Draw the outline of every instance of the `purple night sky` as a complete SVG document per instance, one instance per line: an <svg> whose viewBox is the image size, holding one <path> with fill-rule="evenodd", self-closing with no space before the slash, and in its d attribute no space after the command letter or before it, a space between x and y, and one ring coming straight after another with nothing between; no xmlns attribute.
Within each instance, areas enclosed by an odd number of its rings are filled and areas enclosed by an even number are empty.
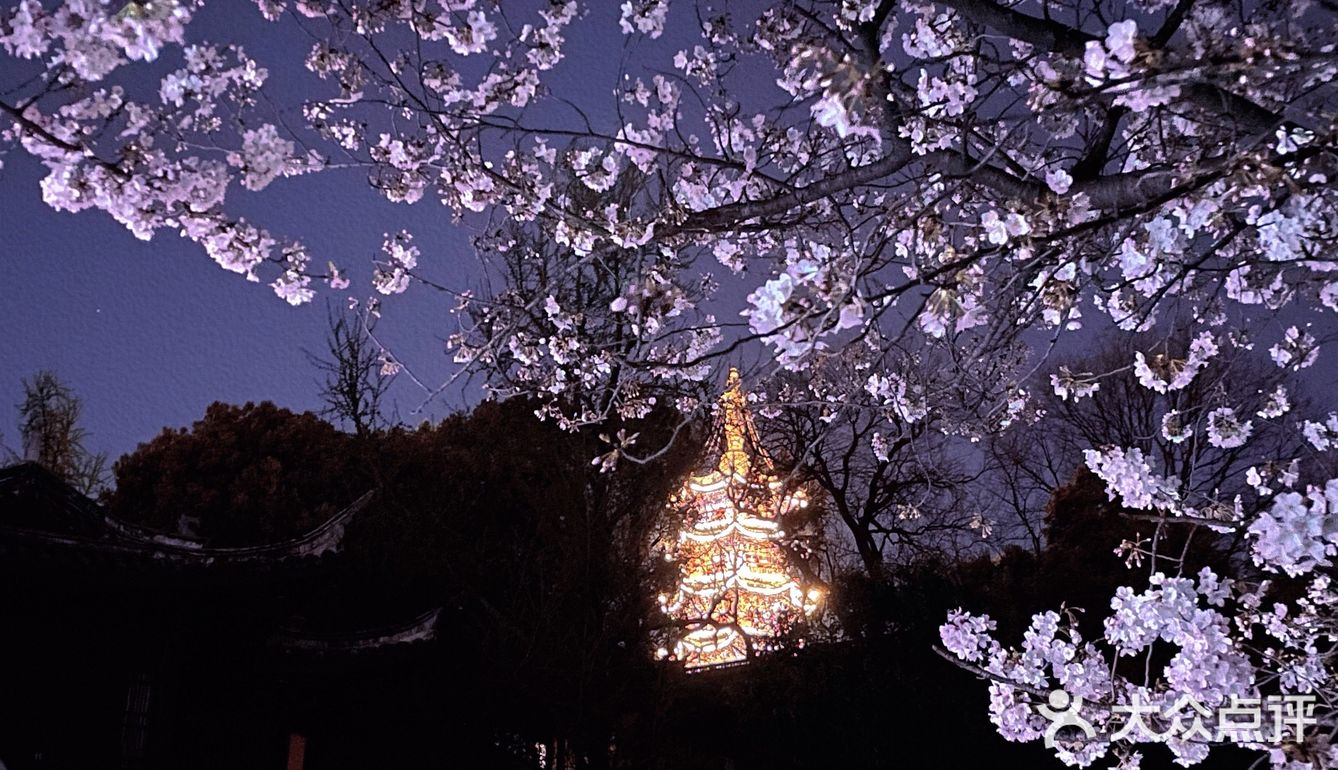
<svg viewBox="0 0 1338 770"><path fill-rule="evenodd" d="M296 410L318 408L316 374L302 351L321 351L326 327L325 299L342 306L348 294L325 291L309 306L292 308L262 284L253 284L215 265L199 248L165 232L144 243L101 212L59 213L43 204L39 185L45 169L19 149L4 155L0 178L0 226L7 238L0 264L0 322L5 330L0 348L0 442L18 450L16 405L22 398L21 380L44 368L53 370L83 397L90 448L118 456L167 427L189 425L214 401L270 400ZM422 251L425 274L452 289L476 286L483 272L469 244L470 224L452 222L448 211L429 199L414 206L389 203L372 190L358 171L277 180L260 194L232 187L228 208L268 228L278 237L300 237L309 245L316 265L330 258L350 272L354 296L370 295L370 262L386 232L410 229ZM695 23L686 13L671 14L671 28L662 39L629 42L618 30L618 5L610 3L570 30L566 59L553 74L553 87L598 117L612 105L620 58L651 54L658 60L677 49L673 27ZM312 40L289 23L267 24L251 3L209 4L187 29L187 42L238 42L271 70L266 89L281 104L296 104L303 88L319 82L301 66ZM426 382L439 383L457 369L444 352L444 338L454 330L450 298L418 284L386 303L378 334ZM455 386L418 414L425 393L402 375L389 391L389 405L408 424L457 409L480 398L478 384ZM163 73L179 65L180 49L173 48L149 69L142 86L153 89ZM564 116L544 114L550 125Z"/></svg>

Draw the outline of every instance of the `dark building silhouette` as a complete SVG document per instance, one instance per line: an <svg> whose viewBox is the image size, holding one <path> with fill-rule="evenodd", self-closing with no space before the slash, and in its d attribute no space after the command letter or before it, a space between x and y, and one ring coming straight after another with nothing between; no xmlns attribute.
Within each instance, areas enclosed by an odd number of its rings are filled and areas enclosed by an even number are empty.
<svg viewBox="0 0 1338 770"><path fill-rule="evenodd" d="M0 655L0 761L10 770L33 768L300 768L344 766L337 753L322 762L320 740L310 740L312 731L338 732L332 713L352 699L376 707L366 696L376 682L391 685L407 651L435 638L436 609L385 627L313 630L302 609L336 569L347 524L369 504L371 492L300 538L256 547L214 548L192 540L155 534L110 518L103 509L36 464L27 463L0 470ZM337 698L321 683L340 680Z"/></svg>

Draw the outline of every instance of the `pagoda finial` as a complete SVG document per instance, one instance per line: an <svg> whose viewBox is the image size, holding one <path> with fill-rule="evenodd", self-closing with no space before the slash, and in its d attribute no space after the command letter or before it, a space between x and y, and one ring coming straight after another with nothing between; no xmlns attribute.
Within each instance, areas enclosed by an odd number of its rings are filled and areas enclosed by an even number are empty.
<svg viewBox="0 0 1338 770"><path fill-rule="evenodd" d="M720 399L723 415L725 440L724 447L718 466L721 472L728 475L734 473L746 475L750 467L750 461L744 446L747 433L748 418L745 394L742 389L741 378L737 368L731 367L727 378L726 389Z"/></svg>

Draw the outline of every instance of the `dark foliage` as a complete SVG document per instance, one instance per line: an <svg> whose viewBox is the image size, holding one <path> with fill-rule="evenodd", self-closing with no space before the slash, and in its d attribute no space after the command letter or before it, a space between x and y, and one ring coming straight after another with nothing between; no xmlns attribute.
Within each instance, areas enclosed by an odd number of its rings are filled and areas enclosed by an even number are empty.
<svg viewBox="0 0 1338 770"><path fill-rule="evenodd" d="M1052 498L1045 520L1045 548L966 560L922 559L873 578L858 570L838 577L829 600L847 640L809 646L742 666L690 675L649 658L657 577L648 546L664 501L696 458L692 441L653 463L603 473L589 461L604 445L596 435L564 432L534 419L532 403L490 403L436 425L350 436L309 415L296 415L271 405L215 406L191 430L166 432L117 464L116 515L175 532L185 511L200 534L221 543L259 542L296 533L326 517L366 489L377 489L375 500L350 526L344 551L331 569L296 582L214 586L208 595L188 586L125 591L109 583L103 598L87 599L85 586L68 589L104 616L119 649L147 661L171 648L174 745L163 756L198 767L230 767L281 754L288 731L308 736L308 770L425 766L536 767L541 751L550 763L581 768L766 768L1017 765L1060 767L1041 746L1006 744L986 719L987 689L933 651L946 610L959 606L992 614L1006 639L1018 639L1032 612L1058 607L1065 597L1091 634L1115 585L1139 585L1147 569L1129 570L1111 547L1147 529L1108 501L1099 480L1082 471ZM286 657L265 650L271 628L295 616L305 631L332 633L390 623L439 606L436 642L358 656ZM1187 571L1227 558L1212 540L1202 537L1185 548ZM121 635L134 624L116 602L131 602L152 635L138 650ZM673 427L666 413L631 427L653 438ZM1152 748L1144 767L1169 766L1169 755ZM254 739L236 741L224 726L242 724ZM1242 757L1223 751L1213 761L1229 767Z"/></svg>
<svg viewBox="0 0 1338 770"><path fill-rule="evenodd" d="M355 440L314 415L294 413L268 402L238 406L215 403L188 429L168 429L115 463L115 490L108 499L110 513L120 519L168 533L197 537L215 545L234 546L281 541L308 531L371 488L373 480L361 448Z"/></svg>

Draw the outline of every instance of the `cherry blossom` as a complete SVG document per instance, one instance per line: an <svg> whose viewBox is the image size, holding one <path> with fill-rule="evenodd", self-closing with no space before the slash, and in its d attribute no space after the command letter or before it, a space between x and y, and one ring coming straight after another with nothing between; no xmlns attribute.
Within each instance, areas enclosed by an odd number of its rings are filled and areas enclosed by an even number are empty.
<svg viewBox="0 0 1338 770"><path fill-rule="evenodd" d="M653 39L659 37L663 32L669 4L666 0L629 0L620 6L622 14L619 23L623 32L627 34L638 33L645 34Z"/></svg>
<svg viewBox="0 0 1338 770"><path fill-rule="evenodd" d="M1089 468L1105 481L1112 500L1118 498L1122 505L1132 508L1173 508L1177 505L1178 493L1174 483L1153 473L1141 450L1136 448L1126 449L1114 447L1102 450L1092 449L1085 452L1086 461Z"/></svg>
<svg viewBox="0 0 1338 770"><path fill-rule="evenodd" d="M1311 487L1305 495L1295 492L1288 492L1278 495L1270 509L1253 522L1247 531L1255 538L1251 553L1256 564L1270 570L1281 570L1292 576L1304 574L1320 566L1331 565L1329 557L1338 554L1338 480L1330 480L1322 487Z"/></svg>
<svg viewBox="0 0 1338 770"><path fill-rule="evenodd" d="M1338 446L1338 414L1330 413L1325 420L1304 420L1302 427L1302 432L1306 439L1313 448L1319 451L1326 451L1333 447Z"/></svg>
<svg viewBox="0 0 1338 770"><path fill-rule="evenodd" d="M1309 367L1318 359L1319 351L1315 337L1307 331L1303 331L1292 325L1286 331L1283 338L1280 342L1269 349L1270 355L1278 367L1290 367L1297 370Z"/></svg>
<svg viewBox="0 0 1338 770"><path fill-rule="evenodd" d="M1050 381L1054 394L1065 400L1071 398L1076 401L1085 397L1090 397L1100 389L1100 384L1091 373L1076 374L1070 371L1068 367L1061 365L1057 374L1050 374Z"/></svg>
<svg viewBox="0 0 1338 770"><path fill-rule="evenodd" d="M1190 343L1188 355L1185 359L1175 359L1163 354L1157 354L1150 358L1141 352L1136 353L1134 367L1140 383L1145 387L1160 393L1182 389L1189 385L1198 373L1220 350L1210 332L1202 332Z"/></svg>
<svg viewBox="0 0 1338 770"><path fill-rule="evenodd" d="M1209 412L1207 432L1209 443L1213 446L1225 449L1235 448L1244 445L1249 438L1252 430L1252 421L1242 421L1236 416L1234 408L1222 407Z"/></svg>
<svg viewBox="0 0 1338 770"><path fill-rule="evenodd" d="M242 147L240 153L234 153L229 156L230 165L239 166L243 169L242 183L250 190L261 190L275 178L283 173L292 159L294 143L280 136L276 127L271 124L265 124L258 129L246 130L242 136Z"/></svg>

